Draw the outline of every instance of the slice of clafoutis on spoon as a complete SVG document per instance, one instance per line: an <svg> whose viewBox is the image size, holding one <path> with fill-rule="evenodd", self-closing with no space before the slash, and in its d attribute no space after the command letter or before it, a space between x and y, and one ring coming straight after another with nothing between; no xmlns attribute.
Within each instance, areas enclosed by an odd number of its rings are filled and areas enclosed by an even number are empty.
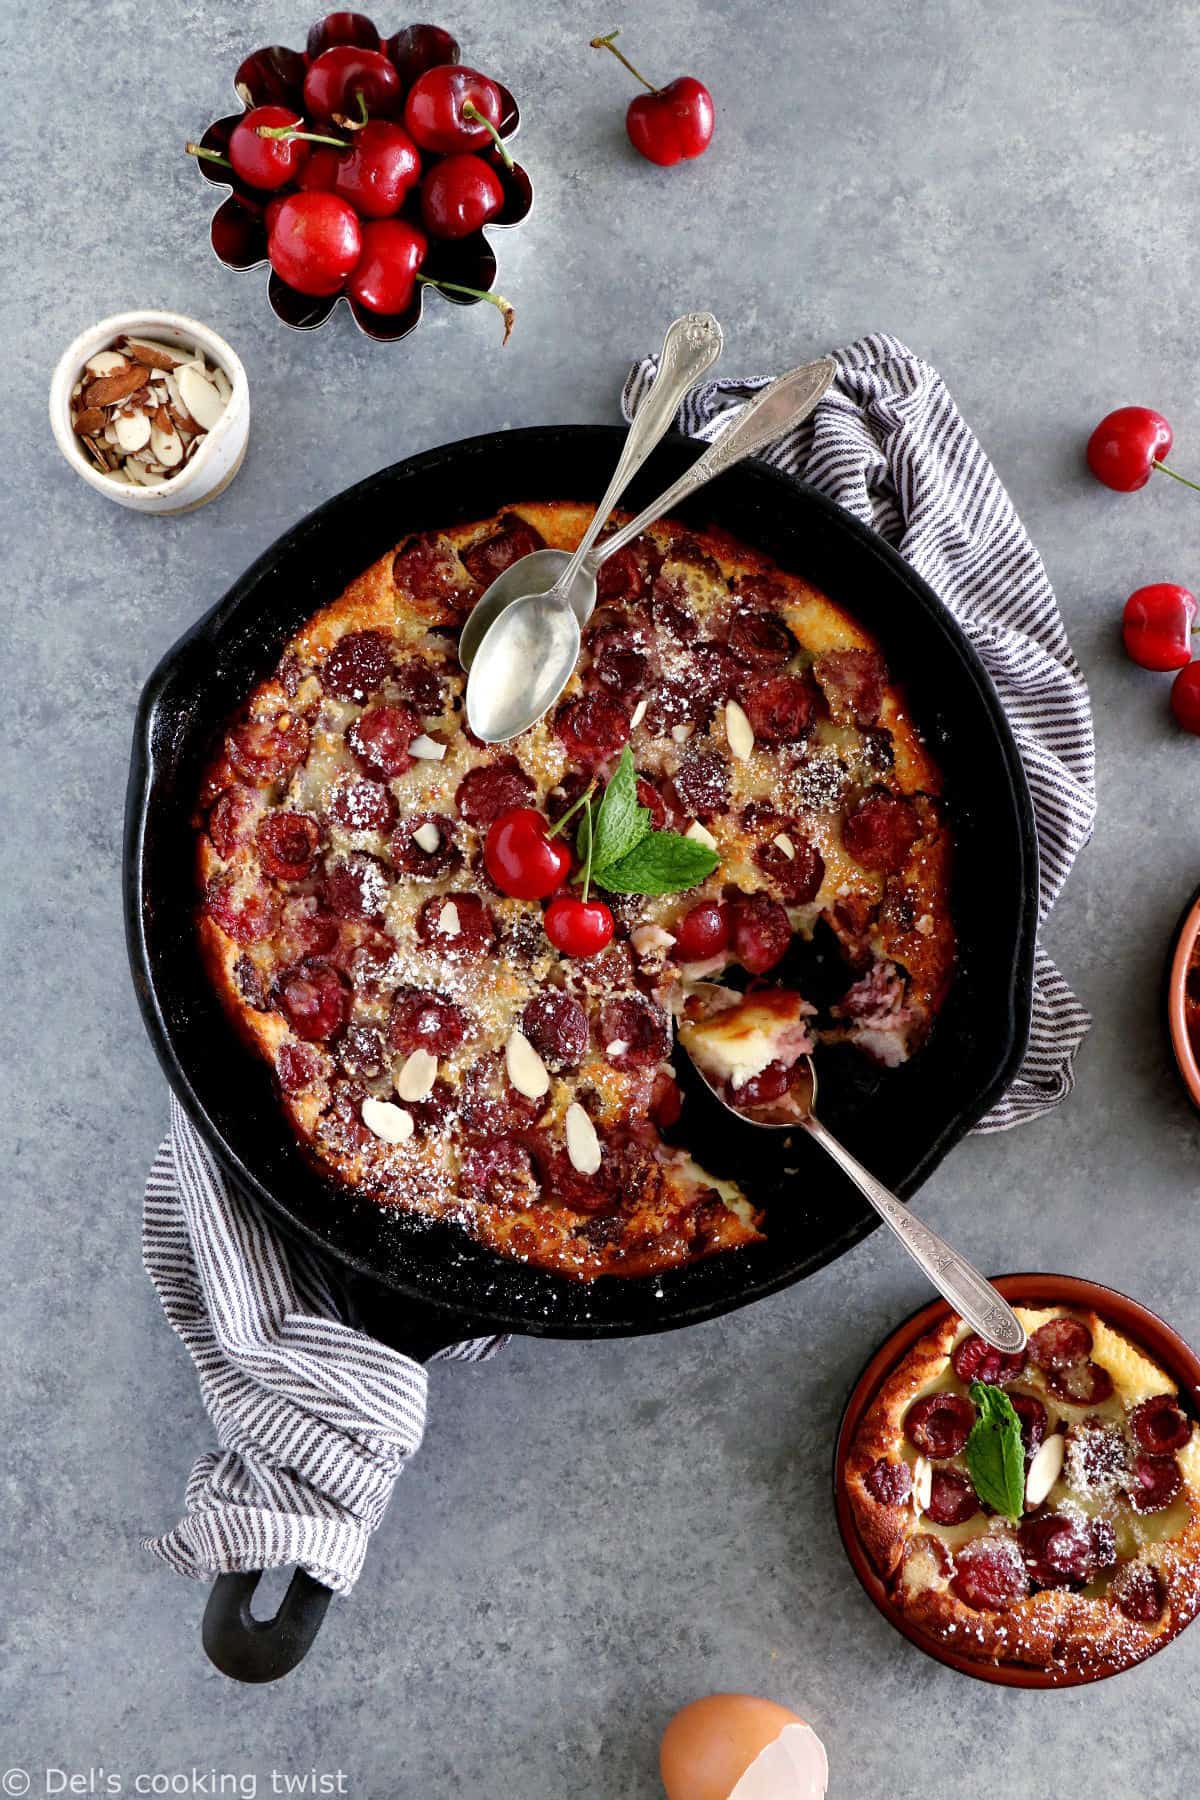
<svg viewBox="0 0 1200 1800"><path fill-rule="evenodd" d="M510 602L494 619L475 649L466 687L466 711L469 728L485 743L505 742L532 726L559 699L575 668L581 648L581 628L596 604L596 572L604 561L712 479L793 429L813 411L837 372L833 359L825 358L785 374L763 389L685 473L632 521L592 548L605 500L590 530L574 553L542 551L536 557L566 557L561 575L547 592L530 592Z"/></svg>
<svg viewBox="0 0 1200 1800"><path fill-rule="evenodd" d="M972 1329L1002 1352L1023 1352L1027 1335L1013 1311L989 1281L934 1231L917 1218L830 1133L814 1113L817 1088L809 1021L814 1010L798 993L784 989L764 989L742 995L716 984L700 983L691 992L678 1023L678 1041L712 1094L725 1109L750 1125L778 1131L804 1130L842 1169L924 1272L928 1280Z"/></svg>
<svg viewBox="0 0 1200 1800"><path fill-rule="evenodd" d="M712 313L687 313L672 323L665 336L654 381L630 426L618 464L584 539L574 555L580 566L627 486L672 425L683 399L720 356L724 342L721 327ZM573 559L570 552L546 549L526 554L508 567L490 584L467 617L460 636L458 653L462 667L469 671L481 642L501 612L521 597L549 591ZM589 615L595 599L595 582L592 576L590 601L585 598L586 580L582 567L570 584L571 603L577 606L581 622Z"/></svg>

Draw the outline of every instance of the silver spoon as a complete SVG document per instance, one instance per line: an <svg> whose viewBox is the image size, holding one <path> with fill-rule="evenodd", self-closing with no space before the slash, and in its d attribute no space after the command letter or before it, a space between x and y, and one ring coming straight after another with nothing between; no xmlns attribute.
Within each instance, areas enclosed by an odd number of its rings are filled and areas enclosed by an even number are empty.
<svg viewBox="0 0 1200 1800"><path fill-rule="evenodd" d="M812 412L837 372L835 362L828 357L785 374L759 393L723 433L654 503L589 553L583 544L573 553L547 551L535 553L537 558L562 557L561 575L546 592L529 592L508 604L491 625L475 652L466 687L466 711L471 730L486 743L504 742L532 726L558 699L574 671L581 645L581 625L594 609L596 572L603 562L710 480L793 429ZM581 571L586 571L587 587L580 592Z"/></svg>
<svg viewBox="0 0 1200 1800"><path fill-rule="evenodd" d="M818 1081L811 1056L802 1058L807 1077L772 1106L745 1111L734 1108L708 1078L698 1061L692 1063L720 1105L745 1123L772 1130L804 1130L843 1170L916 1262L933 1286L973 1330L998 1350L1008 1353L1022 1353L1027 1342L1025 1330L1002 1295L982 1274L938 1234L916 1217L831 1134L814 1113ZM680 1044L687 1050L685 1025L679 1033Z"/></svg>
<svg viewBox="0 0 1200 1800"><path fill-rule="evenodd" d="M581 563L625 488L670 427L685 396L721 354L724 339L720 325L710 312L687 313L672 323L665 336L654 382L631 424L615 471L576 556ZM462 667L469 671L482 639L497 616L518 597L548 590L570 560L568 552L534 551L517 560L491 583L467 617L460 637L458 654ZM541 558L555 558L553 569L543 579Z"/></svg>

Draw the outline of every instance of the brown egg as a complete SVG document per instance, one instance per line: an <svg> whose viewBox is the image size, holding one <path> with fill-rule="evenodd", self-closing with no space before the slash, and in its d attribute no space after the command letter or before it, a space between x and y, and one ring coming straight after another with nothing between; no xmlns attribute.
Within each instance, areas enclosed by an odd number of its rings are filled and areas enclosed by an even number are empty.
<svg viewBox="0 0 1200 1800"><path fill-rule="evenodd" d="M790 1754L779 1753L757 1768L753 1780L757 1800L820 1800L826 1791L827 1769L823 1745L797 1714L773 1702L746 1695L716 1694L695 1701L673 1716L662 1737L659 1769L668 1800L728 1800L744 1774L768 1746L775 1744L787 1726L801 1726L803 1731L791 1733L786 1741Z"/></svg>

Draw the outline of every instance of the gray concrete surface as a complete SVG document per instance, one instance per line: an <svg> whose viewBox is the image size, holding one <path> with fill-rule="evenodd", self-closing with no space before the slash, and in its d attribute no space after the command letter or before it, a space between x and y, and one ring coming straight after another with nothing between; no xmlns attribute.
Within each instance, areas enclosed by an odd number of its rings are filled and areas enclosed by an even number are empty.
<svg viewBox="0 0 1200 1800"><path fill-rule="evenodd" d="M1170 727L1166 683L1123 662L1113 626L1126 593L1151 578L1195 582L1200 498L1166 482L1118 499L1081 473L1081 441L1110 405L1143 400L1174 419L1179 465L1200 476L1196 341L1199 5L1015 0L1011 6L676 0L611 16L576 6L458 0L440 17L520 95L537 211L501 248L503 288L519 305L517 335L502 354L495 315L431 305L419 335L393 351L364 342L345 315L314 337L284 331L265 308L263 276L227 273L207 253L208 202L181 143L227 105L232 67L251 44L303 41L307 9L275 0L25 5L0 4L7 175L1 221L6 626L2 749L4 1139L0 1759L45 1791L45 1770L174 1775L341 1772L352 1795L620 1800L656 1795L656 1735L677 1704L714 1688L767 1692L805 1712L827 1740L839 1800L1063 1800L1193 1793L1190 1720L1200 1691L1200 1629L1143 1669L1089 1692L1023 1695L976 1686L930 1664L896 1638L856 1588L837 1543L826 1489L831 1437L848 1384L879 1337L923 1297L914 1271L878 1238L819 1277L747 1313L673 1338L598 1346L518 1343L492 1367L438 1375L427 1446L402 1485L354 1599L337 1606L312 1662L276 1689L239 1691L208 1670L196 1636L203 1594L146 1558L137 1537L173 1519L189 1462L208 1437L190 1368L161 1318L138 1259L142 1175L164 1125L165 1091L135 1011L122 949L117 865L130 723L138 687L163 650L273 538L317 502L384 463L460 434L513 424L613 418L624 367L685 306L712 305L727 326L730 369L783 366L874 328L893 330L938 363L1002 473L1045 556L1097 702L1101 814L1047 940L1097 1015L1072 1100L1033 1128L964 1146L924 1191L922 1209L985 1267L1073 1269L1126 1287L1200 1340L1194 1216L1200 1132L1170 1068L1157 1013L1159 973L1173 920L1200 874L1200 745ZM93 318L137 303L184 308L223 330L246 360L255 430L242 475L215 507L172 523L131 518L87 491L60 462L44 420L48 374L62 346ZM689 70L710 81L720 118L708 157L672 172L639 163L623 139L626 78L586 40L621 21L634 57L661 80Z"/></svg>

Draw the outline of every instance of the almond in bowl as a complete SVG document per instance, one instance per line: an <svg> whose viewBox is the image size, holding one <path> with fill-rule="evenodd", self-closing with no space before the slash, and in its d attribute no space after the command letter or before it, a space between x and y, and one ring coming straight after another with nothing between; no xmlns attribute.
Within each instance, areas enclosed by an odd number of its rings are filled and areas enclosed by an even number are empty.
<svg viewBox="0 0 1200 1800"><path fill-rule="evenodd" d="M1071 1686L1118 1673L1159 1650L1190 1622L1200 1607L1200 1431L1195 1422L1200 1362L1178 1336L1146 1309L1107 1288L1064 1276L1021 1276L997 1282L1030 1334L1027 1352L1015 1358L992 1351L939 1301L908 1322L873 1358L850 1399L838 1443L835 1470L838 1522L853 1565L873 1601L903 1634L939 1661L979 1678L1020 1686Z"/></svg>
<svg viewBox="0 0 1200 1800"><path fill-rule="evenodd" d="M123 314L103 321L78 337L59 360L51 384L50 417L59 450L85 480L115 502L137 511L170 514L191 510L222 492L240 467L250 430L248 386L242 363L221 337L196 321L171 312Z"/></svg>

